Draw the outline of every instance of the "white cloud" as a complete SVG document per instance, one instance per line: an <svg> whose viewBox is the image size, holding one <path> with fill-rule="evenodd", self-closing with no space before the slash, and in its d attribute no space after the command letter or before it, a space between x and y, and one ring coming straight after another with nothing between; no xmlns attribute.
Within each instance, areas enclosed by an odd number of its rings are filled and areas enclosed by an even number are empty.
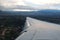
<svg viewBox="0 0 60 40"><path fill-rule="evenodd" d="M0 3L1 4L6 7L8 7L16 5L27 5L25 4L24 4L22 0L1 0Z"/></svg>
<svg viewBox="0 0 60 40"><path fill-rule="evenodd" d="M12 10L10 9L14 10L12 9L18 9L18 10L21 9L21 10L24 9L24 10L29 9L34 9L29 7L22 1L24 0L1 0L0 3L0 9L3 10ZM3 7L4 7L4 8L3 9ZM17 11L17 10L16 10L16 11Z"/></svg>
<svg viewBox="0 0 60 40"><path fill-rule="evenodd" d="M33 10L40 10L40 9L60 9L60 6L59 5L60 5L60 0L0 0L0 9L2 9L5 10L6 9L7 10L7 9L10 9L11 10L11 9L14 10L14 9L18 9L19 10L19 9L22 10L23 9L25 10L25 9L30 9L30 10L33 9ZM58 5L59 4L59 5ZM16 10L17 11L17 10Z"/></svg>
<svg viewBox="0 0 60 40"><path fill-rule="evenodd" d="M30 3L39 5L43 4L41 5L46 4L55 4L60 3L60 0L26 0L24 1Z"/></svg>
<svg viewBox="0 0 60 40"><path fill-rule="evenodd" d="M18 9L13 9L13 11L33 11L35 10L30 10Z"/></svg>

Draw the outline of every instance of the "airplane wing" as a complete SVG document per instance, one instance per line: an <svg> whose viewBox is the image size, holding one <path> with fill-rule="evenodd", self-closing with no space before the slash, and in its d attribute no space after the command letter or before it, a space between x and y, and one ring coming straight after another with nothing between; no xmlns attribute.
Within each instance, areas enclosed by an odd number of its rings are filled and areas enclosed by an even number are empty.
<svg viewBox="0 0 60 40"><path fill-rule="evenodd" d="M26 31L23 32L25 33L22 33L18 38L17 36L16 40L60 40L60 25L47 22L39 20L33 18L27 17L26 24L25 26L27 27Z"/></svg>

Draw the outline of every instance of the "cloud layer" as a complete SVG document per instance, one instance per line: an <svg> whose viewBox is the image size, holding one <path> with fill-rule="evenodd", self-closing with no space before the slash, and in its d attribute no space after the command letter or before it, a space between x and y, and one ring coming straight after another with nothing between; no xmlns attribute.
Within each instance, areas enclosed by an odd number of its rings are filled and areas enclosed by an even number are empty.
<svg viewBox="0 0 60 40"><path fill-rule="evenodd" d="M10 10L8 11L12 10L13 12L14 8L17 12L17 8L19 10L34 10L47 9L59 9L60 11L60 0L1 0L0 3L0 10Z"/></svg>

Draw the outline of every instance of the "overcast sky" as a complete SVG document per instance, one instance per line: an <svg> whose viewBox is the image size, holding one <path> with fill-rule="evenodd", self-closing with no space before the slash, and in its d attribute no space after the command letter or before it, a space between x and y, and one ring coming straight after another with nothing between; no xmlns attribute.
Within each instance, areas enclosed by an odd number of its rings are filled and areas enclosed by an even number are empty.
<svg viewBox="0 0 60 40"><path fill-rule="evenodd" d="M0 0L0 10L15 10L13 11L17 10L15 11L24 10L26 11L27 10L33 10L46 9L59 9L60 11L60 0Z"/></svg>

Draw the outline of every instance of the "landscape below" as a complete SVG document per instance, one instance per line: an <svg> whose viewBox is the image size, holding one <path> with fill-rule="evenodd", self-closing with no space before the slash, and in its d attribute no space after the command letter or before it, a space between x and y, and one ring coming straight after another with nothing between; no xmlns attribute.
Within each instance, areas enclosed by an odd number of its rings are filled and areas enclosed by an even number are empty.
<svg viewBox="0 0 60 40"><path fill-rule="evenodd" d="M36 11L28 12L18 12L20 11L16 12L18 11L13 12L9 11L0 11L0 40L13 40L17 38L21 33L22 30L24 30L24 26L26 21L26 17L31 17L36 19L45 21L53 23L60 24L60 10L47 10L49 9L45 10Z"/></svg>

